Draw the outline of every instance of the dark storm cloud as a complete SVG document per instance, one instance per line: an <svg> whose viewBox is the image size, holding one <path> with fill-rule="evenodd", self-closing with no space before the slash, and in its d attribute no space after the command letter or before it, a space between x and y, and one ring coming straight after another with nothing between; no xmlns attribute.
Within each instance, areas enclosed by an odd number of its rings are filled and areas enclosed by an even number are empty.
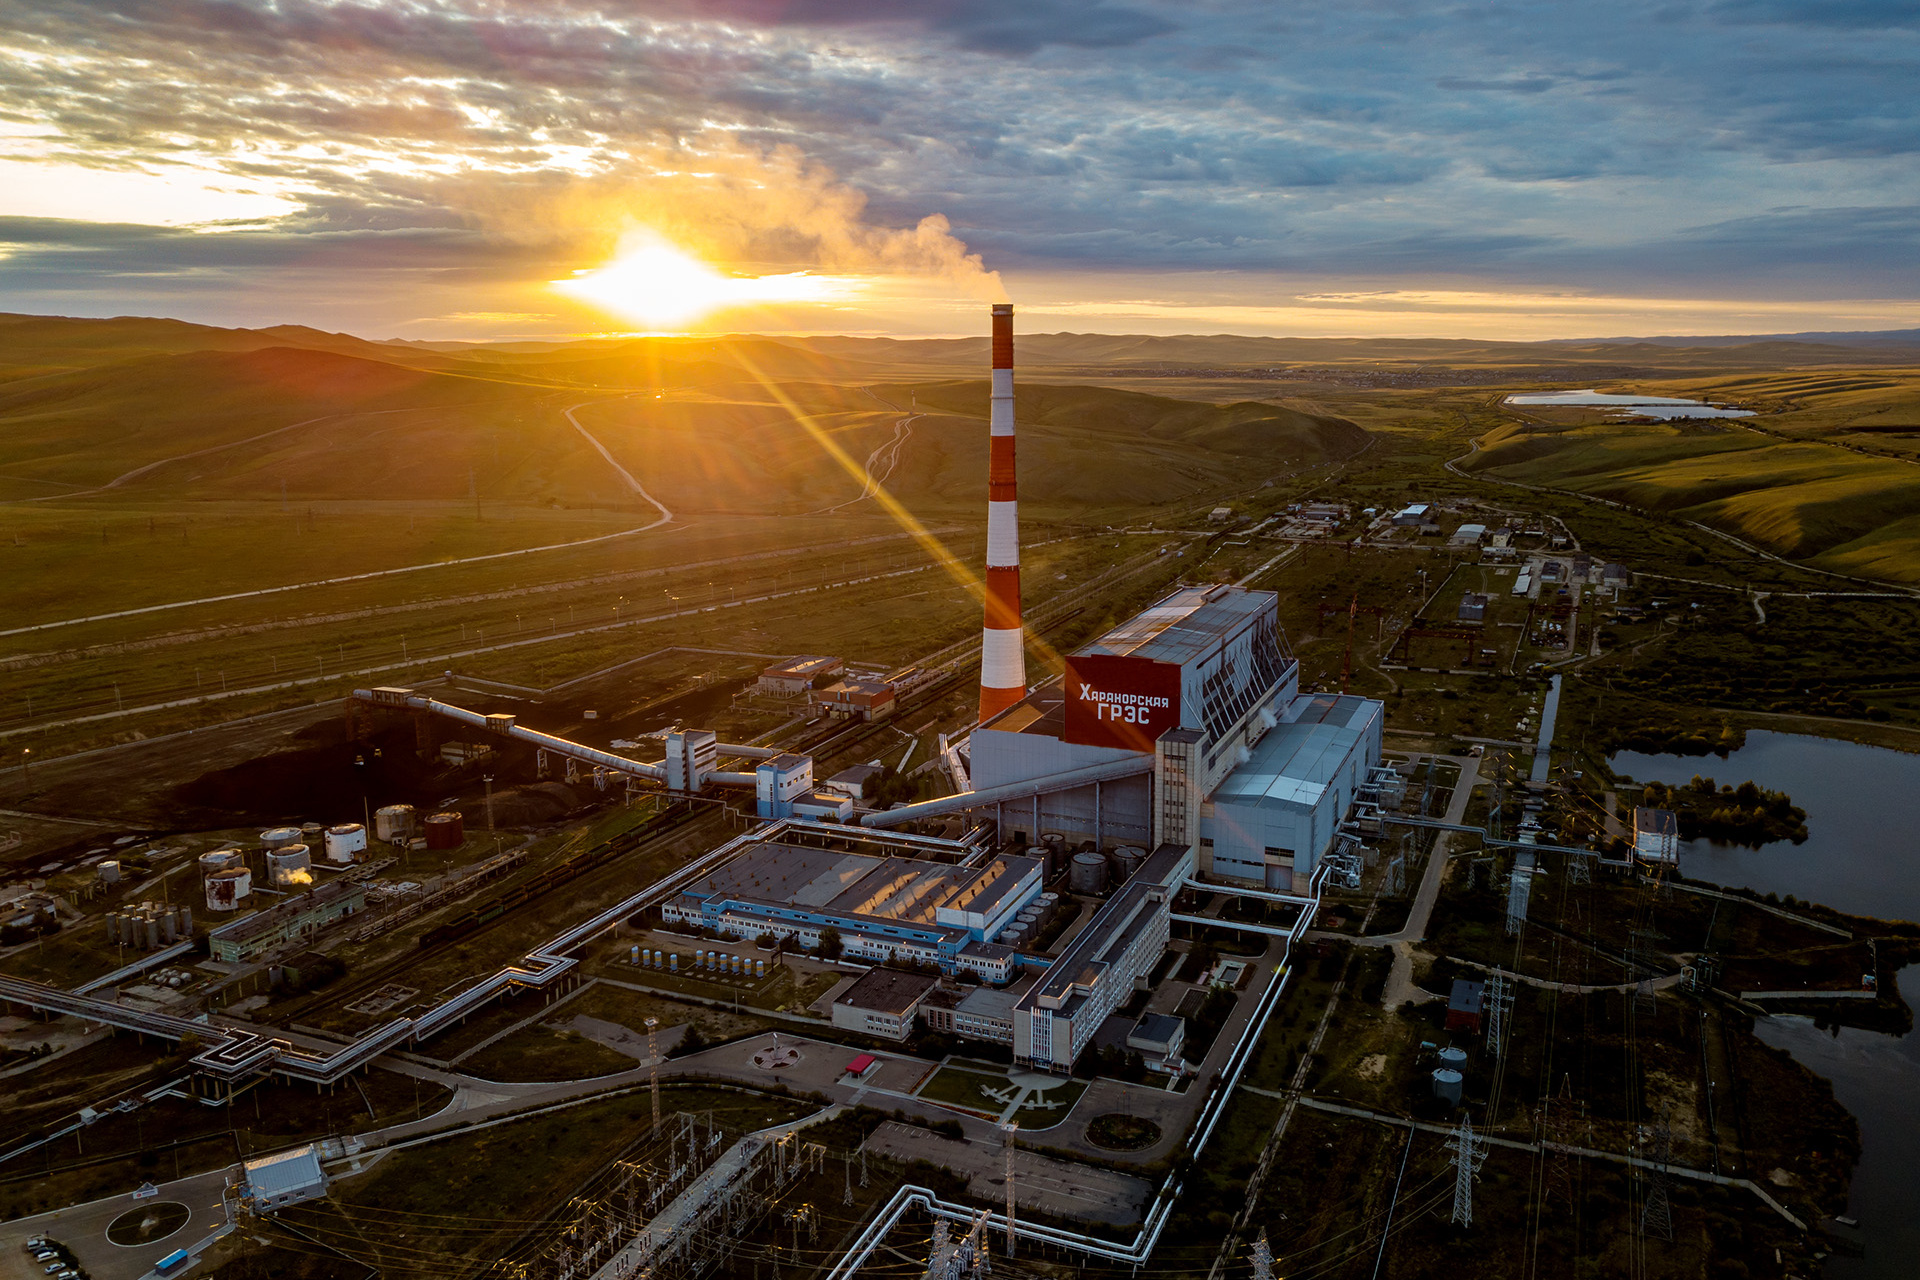
<svg viewBox="0 0 1920 1280"><path fill-rule="evenodd" d="M47 135L38 152L121 169L178 158L291 190L303 207L268 232L56 234L9 228L0 289L68 277L238 279L248 270L361 260L370 272L397 255L419 270L542 273L568 267L560 243L514 227L515 213L580 183L635 183L719 133L754 149L796 148L868 197L867 219L904 228L937 211L992 265L1083 270L1274 269L1547 279L1604 288L1656 261L1703 279L1860 282L1892 255L1914 253L1910 213L1920 198L1920 28L1912 3L1801 0L1627 1L1610 5L1370 2L1286 8L1254 0L931 0L417 0L403 5L351 0L0 0L0 124Z"/></svg>

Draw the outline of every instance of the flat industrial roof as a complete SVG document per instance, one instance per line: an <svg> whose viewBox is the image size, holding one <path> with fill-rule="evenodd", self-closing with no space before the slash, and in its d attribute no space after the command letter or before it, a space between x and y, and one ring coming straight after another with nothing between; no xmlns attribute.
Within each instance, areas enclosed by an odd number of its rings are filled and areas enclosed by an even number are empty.
<svg viewBox="0 0 1920 1280"><path fill-rule="evenodd" d="M765 668L763 674L774 676L809 676L819 674L823 668L838 668L842 663L841 659L829 656L801 655L782 660Z"/></svg>
<svg viewBox="0 0 1920 1280"><path fill-rule="evenodd" d="M1179 665L1208 653L1254 618L1276 608L1277 596L1271 592L1216 586L1179 588L1152 606L1075 651L1075 655L1128 655Z"/></svg>
<svg viewBox="0 0 1920 1280"><path fill-rule="evenodd" d="M959 1001L954 1012L975 1016L1009 1020L1022 993L1010 988L996 988L983 986L975 989Z"/></svg>
<svg viewBox="0 0 1920 1280"><path fill-rule="evenodd" d="M1307 706L1298 718L1271 729L1253 749L1249 759L1230 773L1214 793L1215 803L1231 802L1311 808L1333 781L1363 735L1368 721L1378 713L1379 703L1353 695L1307 695Z"/></svg>
<svg viewBox="0 0 1920 1280"><path fill-rule="evenodd" d="M938 983L938 979L930 975L880 967L872 968L836 999L834 1003L905 1017Z"/></svg>

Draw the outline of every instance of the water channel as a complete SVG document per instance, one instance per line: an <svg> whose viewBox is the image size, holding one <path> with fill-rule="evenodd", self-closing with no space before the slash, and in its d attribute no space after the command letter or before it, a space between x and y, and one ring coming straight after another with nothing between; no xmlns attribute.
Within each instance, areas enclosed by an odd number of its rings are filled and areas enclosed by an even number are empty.
<svg viewBox="0 0 1920 1280"><path fill-rule="evenodd" d="M1750 730L1744 747L1727 758L1618 753L1609 759L1615 772L1638 780L1685 784L1697 773L1736 785L1750 778L1764 788L1786 791L1807 814L1809 839L1803 844L1775 843L1758 850L1716 846L1701 840L1682 843L1681 868L1688 878L1794 896L1874 918L1920 919L1920 755L1834 740ZM1849 1215L1859 1220L1865 1258L1832 1257L1824 1267L1829 1280L1891 1280L1913 1276L1920 1256L1920 1032L1897 1037L1849 1028L1820 1030L1806 1017L1783 1015L1756 1021L1756 1035L1832 1082L1836 1097L1860 1123L1863 1150L1851 1186ZM1920 973L1909 969L1898 980L1910 1008L1920 988Z"/></svg>

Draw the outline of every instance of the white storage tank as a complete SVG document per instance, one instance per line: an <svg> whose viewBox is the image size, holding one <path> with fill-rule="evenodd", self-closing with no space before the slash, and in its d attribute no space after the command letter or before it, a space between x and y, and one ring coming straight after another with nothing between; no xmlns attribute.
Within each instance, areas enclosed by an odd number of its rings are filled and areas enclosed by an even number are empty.
<svg viewBox="0 0 1920 1280"><path fill-rule="evenodd" d="M205 882L205 893L208 910L226 912L237 910L251 895L251 874L243 865L215 871L207 876Z"/></svg>
<svg viewBox="0 0 1920 1280"><path fill-rule="evenodd" d="M286 826L262 830L259 837L263 845L270 849L279 849L302 843L302 831L299 827Z"/></svg>
<svg viewBox="0 0 1920 1280"><path fill-rule="evenodd" d="M296 844L269 851L266 859L269 881L275 887L305 887L312 884L310 851L305 844Z"/></svg>
<svg viewBox="0 0 1920 1280"><path fill-rule="evenodd" d="M121 864L114 860L104 860L97 865L96 872L99 880L103 883L118 883L121 878Z"/></svg>
<svg viewBox="0 0 1920 1280"><path fill-rule="evenodd" d="M239 848L227 848L202 854L197 860L203 876L212 874L218 871L244 866L244 856Z"/></svg>
<svg viewBox="0 0 1920 1280"><path fill-rule="evenodd" d="M1105 858L1097 852L1082 852L1074 856L1069 867L1069 881L1071 889L1076 893L1097 894L1105 889L1107 878L1107 863Z"/></svg>
<svg viewBox="0 0 1920 1280"><path fill-rule="evenodd" d="M400 804L385 806L375 811L374 835L383 841L398 843L408 840L412 834L414 809L409 805Z"/></svg>
<svg viewBox="0 0 1920 1280"><path fill-rule="evenodd" d="M367 832L362 824L344 824L327 828L324 839L325 854L328 860L337 863L351 863L367 849Z"/></svg>

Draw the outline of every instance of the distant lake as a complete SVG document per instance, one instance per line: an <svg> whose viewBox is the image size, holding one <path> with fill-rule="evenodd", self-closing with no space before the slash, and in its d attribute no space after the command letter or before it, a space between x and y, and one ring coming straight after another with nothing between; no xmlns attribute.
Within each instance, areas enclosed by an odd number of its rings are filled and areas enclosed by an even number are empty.
<svg viewBox="0 0 1920 1280"><path fill-rule="evenodd" d="M1517 405L1542 405L1613 407L1637 415L1666 419L1752 417L1755 411L1717 407L1693 400L1630 394L1599 393L1588 389L1509 395L1505 402Z"/></svg>
<svg viewBox="0 0 1920 1280"><path fill-rule="evenodd" d="M1920 921L1920 849L1912 833L1920 829L1920 755L1837 740L1750 729L1745 746L1727 759L1619 752L1608 759L1613 772L1636 780L1682 785L1698 773L1733 786L1750 779L1763 788L1787 792L1806 813L1809 839L1800 846L1778 841L1758 849L1714 845L1705 840L1682 841L1680 868L1687 878L1793 896L1869 917Z"/></svg>

